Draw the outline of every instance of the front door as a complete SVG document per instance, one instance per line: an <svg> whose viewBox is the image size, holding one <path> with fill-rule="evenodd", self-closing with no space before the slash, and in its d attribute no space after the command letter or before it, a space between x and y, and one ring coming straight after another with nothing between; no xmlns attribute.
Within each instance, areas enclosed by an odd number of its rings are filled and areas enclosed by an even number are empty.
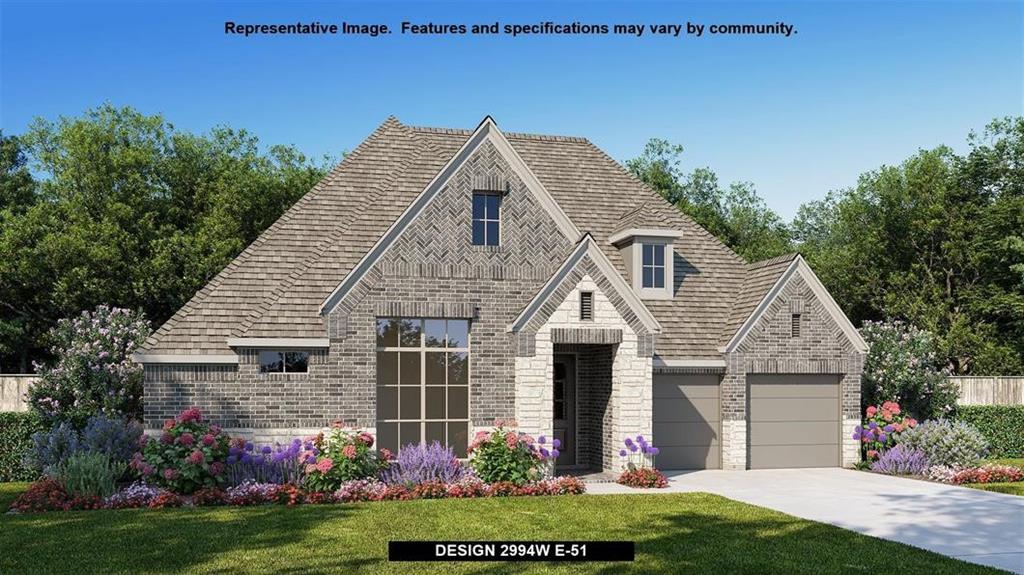
<svg viewBox="0 0 1024 575"><path fill-rule="evenodd" d="M560 442L559 455L555 462L557 466L572 466L576 464L576 407L575 403L576 389L575 356L571 355L554 355L553 385L553 434Z"/></svg>

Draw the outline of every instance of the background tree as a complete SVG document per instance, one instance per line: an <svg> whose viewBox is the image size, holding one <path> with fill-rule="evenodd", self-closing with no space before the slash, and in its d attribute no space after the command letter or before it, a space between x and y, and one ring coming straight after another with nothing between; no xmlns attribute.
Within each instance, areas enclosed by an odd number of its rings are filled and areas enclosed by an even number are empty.
<svg viewBox="0 0 1024 575"><path fill-rule="evenodd" d="M724 188L719 184L717 176L709 167L698 168L687 174L681 169L682 146L672 144L662 139L651 139L640 156L626 162L627 169L700 224L749 261L755 261L791 252L793 248L789 230L782 218L767 206L750 182L735 182Z"/></svg>
<svg viewBox="0 0 1024 575"><path fill-rule="evenodd" d="M105 105L71 118L62 117L55 122L38 119L14 144L4 140L0 193L11 201L0 205L0 326L0 369L26 370L29 360L46 358L47 334L60 318L73 316L104 302L141 311L158 326L326 174L327 160L311 161L291 146L271 146L262 151L258 139L245 131L222 127L200 135L179 131L160 116L147 116L134 110ZM40 180L33 185L25 183L25 161L26 157Z"/></svg>

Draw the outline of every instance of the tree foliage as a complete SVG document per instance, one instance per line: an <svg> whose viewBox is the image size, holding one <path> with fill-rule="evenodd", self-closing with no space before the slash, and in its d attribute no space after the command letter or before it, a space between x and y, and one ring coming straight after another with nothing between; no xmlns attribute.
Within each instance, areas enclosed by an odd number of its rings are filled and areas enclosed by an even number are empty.
<svg viewBox="0 0 1024 575"><path fill-rule="evenodd" d="M325 174L326 161L312 162L290 145L262 148L257 138L245 131L219 127L204 135L180 131L160 116L149 116L132 109L103 105L76 117L63 117L56 121L38 120L19 138L3 138L0 156L0 369L24 370L31 359L44 357L48 334L59 318L72 316L103 303L140 310L156 324L162 323ZM27 165L40 177L33 183Z"/></svg>
<svg viewBox="0 0 1024 575"><path fill-rule="evenodd" d="M896 166L884 166L861 176L856 187L831 194L825 200L803 205L793 225L801 250L855 324L866 320L901 319L932 333L945 366L954 374L1014 374L1024 371L1024 118L1005 118L991 123L981 135L971 134L968 154L961 156L946 147L924 150Z"/></svg>
<svg viewBox="0 0 1024 575"><path fill-rule="evenodd" d="M682 146L672 144L662 139L651 139L640 156L626 162L627 169L654 189L748 261L756 261L792 251L790 232L782 218L767 206L750 182L735 182L726 187L721 186L715 173L709 167L698 168L687 174L681 167Z"/></svg>

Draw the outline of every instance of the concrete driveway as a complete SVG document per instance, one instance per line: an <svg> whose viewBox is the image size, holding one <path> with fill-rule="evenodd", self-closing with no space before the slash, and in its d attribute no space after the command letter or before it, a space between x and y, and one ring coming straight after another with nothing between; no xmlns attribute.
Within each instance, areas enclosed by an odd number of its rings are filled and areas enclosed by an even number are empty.
<svg viewBox="0 0 1024 575"><path fill-rule="evenodd" d="M869 535L908 544L964 560L1024 574L1024 497L982 491L916 480L891 477L843 469L787 469L781 470L669 472L670 486L666 491L686 492L697 491L715 493L734 500L765 507L798 517L831 524ZM625 493L638 491L616 484L589 484L589 493Z"/></svg>

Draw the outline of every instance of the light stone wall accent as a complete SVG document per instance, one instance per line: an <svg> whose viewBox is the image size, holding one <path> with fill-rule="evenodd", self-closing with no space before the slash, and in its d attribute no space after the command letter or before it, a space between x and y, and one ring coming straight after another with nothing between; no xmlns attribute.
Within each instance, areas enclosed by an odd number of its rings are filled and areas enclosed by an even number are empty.
<svg viewBox="0 0 1024 575"><path fill-rule="evenodd" d="M621 329L623 341L616 346L612 367L612 393L609 401L612 411L612 426L603 443L605 470L612 471L618 468L618 445L625 437L640 434L650 436L652 429L652 357L639 355L640 338L619 313L614 305L589 275L585 275L566 297L536 333L534 355L516 357L516 373L515 414L520 429L534 435L551 435L553 428L553 383L552 378L554 345L551 337L552 329ZM592 291L594 295L594 321L579 321L579 291Z"/></svg>
<svg viewBox="0 0 1024 575"><path fill-rule="evenodd" d="M722 469L731 470L742 470L747 468L746 454L747 422L742 420L727 420L721 422L721 429Z"/></svg>

